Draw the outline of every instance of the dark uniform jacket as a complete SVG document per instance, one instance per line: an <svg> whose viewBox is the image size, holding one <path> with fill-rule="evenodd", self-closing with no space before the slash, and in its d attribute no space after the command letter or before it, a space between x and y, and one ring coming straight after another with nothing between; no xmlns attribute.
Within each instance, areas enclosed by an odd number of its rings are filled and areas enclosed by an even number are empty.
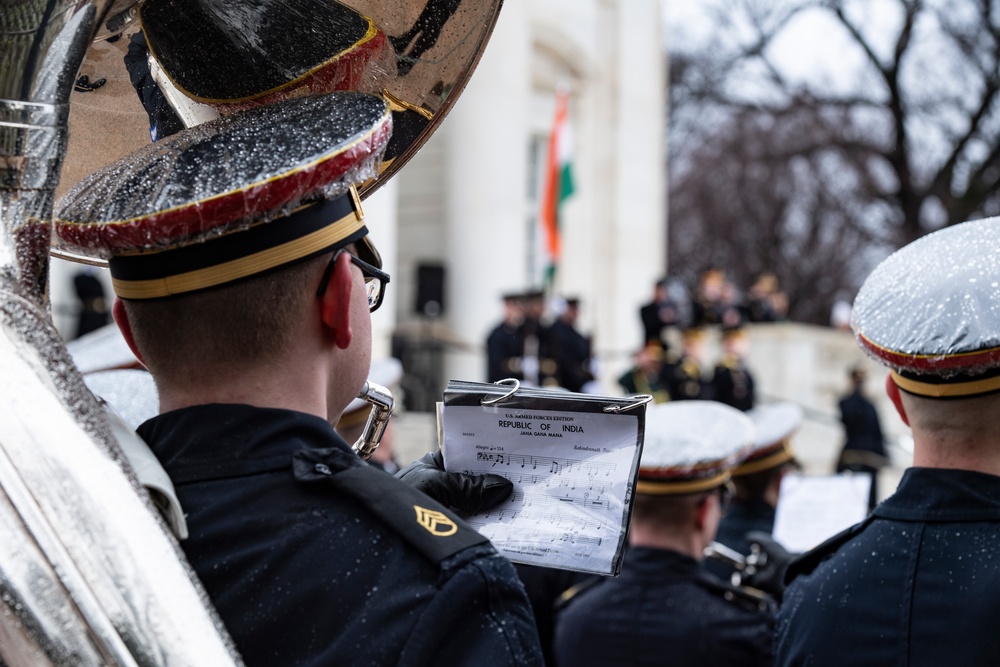
<svg viewBox="0 0 1000 667"><path fill-rule="evenodd" d="M324 419L293 411L215 404L174 411L145 422L139 430L170 474L186 516L191 537L180 543L248 665L541 665L542 659L528 602L511 564L474 531L428 497L362 462Z"/></svg>
<svg viewBox="0 0 1000 667"><path fill-rule="evenodd" d="M793 562L786 578L794 579L784 595L777 631L777 665L831 665L920 667L946 665L1000 665L1000 595L1000 477L971 471L912 468L905 473L896 493L876 507L871 517Z"/></svg>
<svg viewBox="0 0 1000 667"><path fill-rule="evenodd" d="M580 392L587 383L594 379L589 369L589 365L591 358L591 340L579 332L570 324L561 320L556 320L549 328L549 338L551 354L557 364L557 377L559 386L573 392Z"/></svg>
<svg viewBox="0 0 1000 667"><path fill-rule="evenodd" d="M524 342L519 332L517 325L512 325L502 322L493 329L488 336L486 341L487 353L487 381L491 383L508 378L521 378L521 363L524 352Z"/></svg>
<svg viewBox="0 0 1000 667"><path fill-rule="evenodd" d="M762 499L746 500L733 499L720 522L715 540L745 556L750 554L750 542L746 537L747 533L755 531L763 532L769 535L773 532L776 510ZM728 581L734 570L727 565L717 560L706 559L703 563L708 571Z"/></svg>
<svg viewBox="0 0 1000 667"><path fill-rule="evenodd" d="M868 452L879 458L886 455L883 436L879 418L875 406L865 396L858 391L854 391L839 402L839 407L846 437L844 451ZM875 470L874 466L865 466L863 458L859 457L858 463L868 469ZM841 454L841 461L845 460L845 454Z"/></svg>
<svg viewBox="0 0 1000 667"><path fill-rule="evenodd" d="M640 310L640 316L644 332L644 344L655 342L665 346L667 342L663 333L665 329L678 326L681 320L679 307L670 299L662 302L652 302L642 306Z"/></svg>
<svg viewBox="0 0 1000 667"><path fill-rule="evenodd" d="M692 357L681 355L679 356L671 356L664 364L661 373L662 382L667 389L671 400L713 400L712 385L701 377L701 367L698 361Z"/></svg>
<svg viewBox="0 0 1000 667"><path fill-rule="evenodd" d="M773 617L769 608L762 610L755 599L703 572L695 559L672 551L641 547L628 547L619 579L605 578L574 596L557 615L554 652L559 667L672 665L676 666L748 667L772 664Z"/></svg>
<svg viewBox="0 0 1000 667"><path fill-rule="evenodd" d="M714 371L712 382L712 399L730 406L742 411L747 411L754 407L755 401L754 378L744 362L733 354L726 354L722 358Z"/></svg>

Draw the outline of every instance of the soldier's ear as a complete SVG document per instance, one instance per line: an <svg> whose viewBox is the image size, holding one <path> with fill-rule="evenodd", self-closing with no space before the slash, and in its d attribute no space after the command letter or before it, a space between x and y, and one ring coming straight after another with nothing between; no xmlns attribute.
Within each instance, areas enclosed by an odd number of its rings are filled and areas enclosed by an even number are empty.
<svg viewBox="0 0 1000 667"><path fill-rule="evenodd" d="M330 278L327 289L320 298L320 314L323 324L330 332L337 347L341 349L346 349L350 346L353 336L351 325L351 300L353 284L353 278L351 274L351 257L346 253L341 253L336 259Z"/></svg>
<svg viewBox="0 0 1000 667"><path fill-rule="evenodd" d="M910 425L908 419L905 408L902 401L899 388L894 381L891 374L887 374L885 384L886 392L896 409L903 422L908 426Z"/></svg>
<svg viewBox="0 0 1000 667"><path fill-rule="evenodd" d="M136 358L145 366L144 360L135 342L127 312L121 299L116 298L113 303L112 308L112 316L128 346Z"/></svg>

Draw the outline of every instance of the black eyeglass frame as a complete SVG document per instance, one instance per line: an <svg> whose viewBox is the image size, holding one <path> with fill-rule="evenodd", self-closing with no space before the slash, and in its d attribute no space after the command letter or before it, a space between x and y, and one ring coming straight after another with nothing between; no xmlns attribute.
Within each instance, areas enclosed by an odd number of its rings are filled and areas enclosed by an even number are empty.
<svg viewBox="0 0 1000 667"><path fill-rule="evenodd" d="M336 262L339 256L346 253L354 264L360 268L363 274L366 285L371 281L376 280L380 282L377 300L373 303L369 303L369 312L375 312L383 303L385 292L385 287L390 281L389 274L350 253L345 249L339 249L334 253L323 274L316 292L316 297L322 297L326 291Z"/></svg>

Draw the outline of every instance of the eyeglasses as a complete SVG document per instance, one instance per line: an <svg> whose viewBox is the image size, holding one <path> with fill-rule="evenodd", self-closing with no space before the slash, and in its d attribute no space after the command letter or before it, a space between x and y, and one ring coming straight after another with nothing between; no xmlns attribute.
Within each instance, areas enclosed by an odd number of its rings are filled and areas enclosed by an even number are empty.
<svg viewBox="0 0 1000 667"><path fill-rule="evenodd" d="M374 312L381 306L385 291L385 286L390 280L389 274L349 253L343 248L334 253L323 274L316 293L317 298L325 294L336 261L342 253L347 253L352 262L360 268L363 274L366 287L368 303L370 312Z"/></svg>

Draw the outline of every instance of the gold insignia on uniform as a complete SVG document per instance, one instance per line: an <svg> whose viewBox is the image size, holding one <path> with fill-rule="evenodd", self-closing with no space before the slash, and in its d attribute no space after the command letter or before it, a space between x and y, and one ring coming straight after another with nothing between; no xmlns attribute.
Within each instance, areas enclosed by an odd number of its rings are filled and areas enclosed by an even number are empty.
<svg viewBox="0 0 1000 667"><path fill-rule="evenodd" d="M418 524L420 525L433 535L439 537L444 537L452 535L456 533L458 529L457 525L445 514L414 505Z"/></svg>

